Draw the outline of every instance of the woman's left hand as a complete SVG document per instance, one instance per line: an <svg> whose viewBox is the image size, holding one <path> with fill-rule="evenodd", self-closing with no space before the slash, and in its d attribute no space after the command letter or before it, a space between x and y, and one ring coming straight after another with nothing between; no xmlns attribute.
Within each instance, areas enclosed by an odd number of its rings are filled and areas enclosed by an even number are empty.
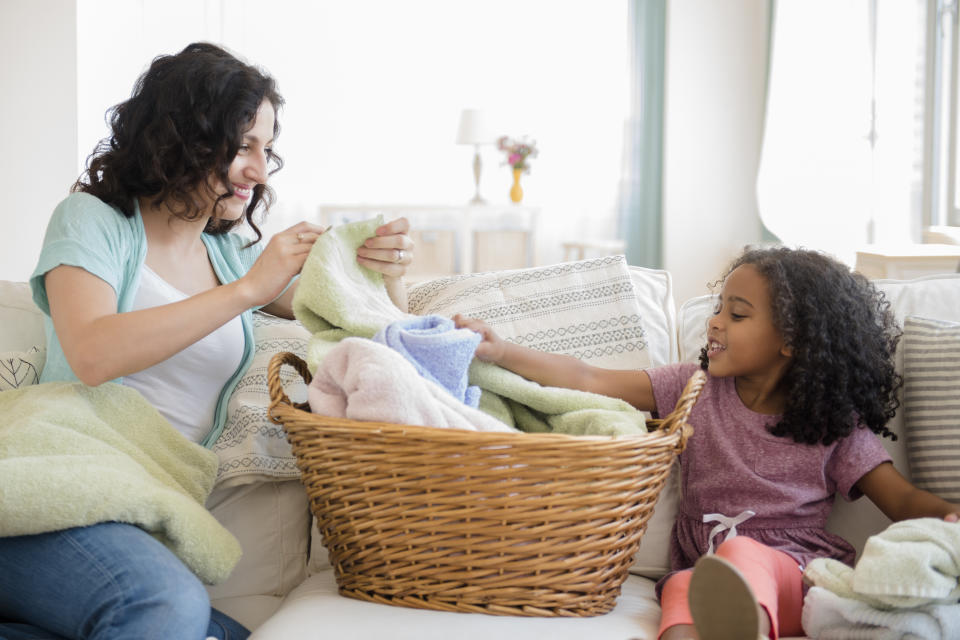
<svg viewBox="0 0 960 640"><path fill-rule="evenodd" d="M359 264L382 274L387 278L399 279L405 274L414 257L414 244L407 234L409 230L409 223L406 218L399 218L378 227L375 231L375 235L367 238L357 250L357 257Z"/></svg>

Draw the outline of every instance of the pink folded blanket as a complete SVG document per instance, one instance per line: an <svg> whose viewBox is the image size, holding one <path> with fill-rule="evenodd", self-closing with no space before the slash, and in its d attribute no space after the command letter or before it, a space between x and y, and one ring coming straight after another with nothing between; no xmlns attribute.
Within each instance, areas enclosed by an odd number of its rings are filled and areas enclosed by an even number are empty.
<svg viewBox="0 0 960 640"><path fill-rule="evenodd" d="M344 339L329 351L318 366L308 390L308 401L313 413L356 420L388 422L400 424L485 431L516 432L514 428L476 409L469 407L440 385L421 376L411 362L391 348L364 338L350 337Z"/></svg>

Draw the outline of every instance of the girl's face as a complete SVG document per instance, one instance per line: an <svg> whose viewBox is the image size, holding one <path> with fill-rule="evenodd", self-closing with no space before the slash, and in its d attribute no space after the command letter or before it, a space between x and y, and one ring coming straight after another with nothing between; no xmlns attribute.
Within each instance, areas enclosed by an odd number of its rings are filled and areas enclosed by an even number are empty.
<svg viewBox="0 0 960 640"><path fill-rule="evenodd" d="M708 339L707 352L709 373L716 377L733 376L771 383L774 387L786 369L792 354L773 322L771 300L767 281L752 265L744 264L732 271L724 282L715 313L708 323Z"/></svg>
<svg viewBox="0 0 960 640"><path fill-rule="evenodd" d="M217 217L226 220L236 220L242 217L253 194L253 188L259 184L266 184L268 177L268 163L272 150L275 115L273 106L266 98L261 104L256 114L251 128L243 134L241 146L230 166L228 176L234 191L234 195L222 201ZM226 189L222 184L214 192L225 193Z"/></svg>

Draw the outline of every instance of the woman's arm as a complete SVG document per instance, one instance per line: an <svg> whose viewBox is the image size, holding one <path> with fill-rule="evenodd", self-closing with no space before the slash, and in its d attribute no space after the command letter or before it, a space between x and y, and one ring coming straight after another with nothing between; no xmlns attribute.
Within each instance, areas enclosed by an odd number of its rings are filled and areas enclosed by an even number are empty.
<svg viewBox="0 0 960 640"><path fill-rule="evenodd" d="M201 339L251 306L246 299L241 281L217 287L172 304L126 313L117 313L117 294L107 282L79 267L61 265L46 273L45 284L53 324L67 360L75 374L84 383L92 386L145 369L166 359Z"/></svg>
<svg viewBox="0 0 960 640"><path fill-rule="evenodd" d="M644 370L617 370L595 367L570 356L539 351L502 340L486 323L476 319L466 318L457 314L453 318L457 327L470 329L480 334L483 338L476 351L476 356L482 360L501 366L541 385L575 389L622 399L638 409L646 411L657 411L650 378Z"/></svg>
<svg viewBox="0 0 960 640"><path fill-rule="evenodd" d="M855 484L888 517L894 521L925 517L936 517L955 522L960 520L960 506L946 501L931 493L914 486L896 470L892 463L886 462L879 465L865 475Z"/></svg>
<svg viewBox="0 0 960 640"><path fill-rule="evenodd" d="M312 245L303 236L316 234L319 228L305 223L301 223L273 237L247 274L234 282L212 288L175 303L127 313L118 313L116 292L107 282L79 267L60 265L45 274L45 285L52 321L66 358L76 376L86 384L95 385L148 368L168 358L201 339L246 310L273 301L300 270Z"/></svg>

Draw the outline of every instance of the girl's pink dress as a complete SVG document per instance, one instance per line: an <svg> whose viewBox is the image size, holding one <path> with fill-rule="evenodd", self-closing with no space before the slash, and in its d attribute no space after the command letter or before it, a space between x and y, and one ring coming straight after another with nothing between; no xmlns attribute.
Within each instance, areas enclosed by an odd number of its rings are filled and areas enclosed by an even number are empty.
<svg viewBox="0 0 960 640"><path fill-rule="evenodd" d="M709 377L692 411L689 422L695 430L680 458L682 495L671 542L671 563L673 571L688 568L709 549L711 531L721 522L718 518L706 523L703 516L715 514L733 518L748 510L756 513L736 525L736 531L793 557L802 569L813 558L829 557L853 564L855 553L850 543L824 529L837 492L849 501L862 496L854 484L865 474L890 459L878 436L865 428L856 428L851 435L830 445L807 445L770 434L765 425L775 423L780 416L758 414L745 407L735 390L734 379ZM688 379L698 368L698 364L684 363L648 370L658 410L666 415L675 405ZM719 532L712 542L717 546L729 532Z"/></svg>

